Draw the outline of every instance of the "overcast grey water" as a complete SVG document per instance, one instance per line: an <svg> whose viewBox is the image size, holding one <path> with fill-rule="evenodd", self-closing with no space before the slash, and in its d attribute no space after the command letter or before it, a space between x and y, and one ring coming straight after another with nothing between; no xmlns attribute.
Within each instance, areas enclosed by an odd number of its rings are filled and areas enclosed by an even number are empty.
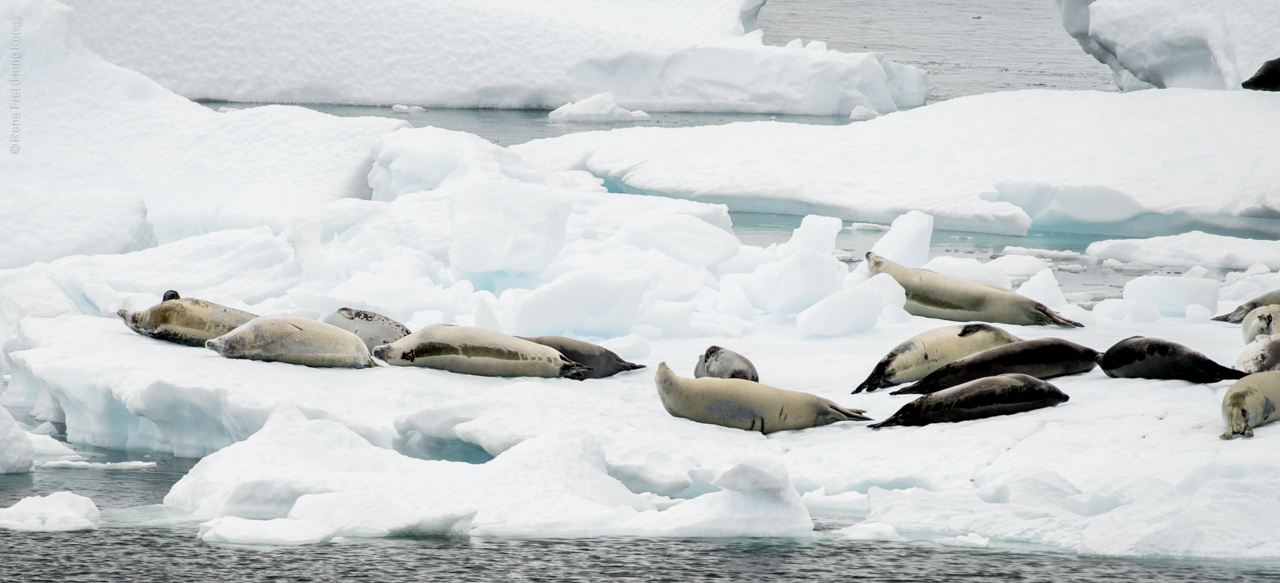
<svg viewBox="0 0 1280 583"><path fill-rule="evenodd" d="M843 541L826 534L852 521L816 516L818 534L813 539L648 539L528 540L445 538L361 540L297 548L247 548L197 542L195 522L171 516L161 505L169 488L197 462L168 455L74 447L95 461L156 461L156 468L141 470L38 469L30 474L0 476L0 508L24 498L68 489L93 499L103 511L103 525L96 531L68 533L20 533L0 530L0 581L650 581L972 581L1069 582L1086 581L1247 582L1280 580L1280 563L1079 557L1072 554L996 541L988 549L956 549L925 542ZM927 69L934 82L932 102L985 92L1030 88L1114 91L1109 70L1084 53L1062 29L1053 0L770 0L758 18L768 44L781 45L792 39L822 40L838 51L881 51L893 60ZM336 115L379 115L407 119L410 123L473 132L503 146L572 132L623 127L636 124L549 124L544 111L438 110L396 115L388 108L309 105ZM1039 234L1024 238L935 231L932 254L986 257L1000 254L1007 245L1082 252L1092 237ZM1071 259L1056 259L1057 276L1070 300L1086 305L1119 294L1124 281L1133 276L1090 265L1074 271ZM735 229L744 243L762 245L785 240L800 217L733 213ZM774 116L718 114L657 114L643 125L670 127L768 119ZM841 233L838 247L851 259L866 251L881 232L849 229ZM828 117L776 116L779 121L843 125L847 120ZM210 108L253 106L248 104L207 103Z"/></svg>

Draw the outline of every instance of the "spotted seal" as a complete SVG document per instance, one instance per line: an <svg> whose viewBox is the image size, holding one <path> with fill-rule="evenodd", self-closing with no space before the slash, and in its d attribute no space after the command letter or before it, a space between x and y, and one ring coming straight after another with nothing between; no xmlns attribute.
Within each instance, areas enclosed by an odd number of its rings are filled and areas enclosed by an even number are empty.
<svg viewBox="0 0 1280 583"><path fill-rule="evenodd" d="M360 337L370 352L379 345L391 343L410 334L410 330L402 324L391 318L374 312L354 309L343 307L324 319L323 322L353 333Z"/></svg>
<svg viewBox="0 0 1280 583"><path fill-rule="evenodd" d="M708 378L741 379L759 383L759 375L753 364L744 355L716 346L710 346L700 357L695 367L694 378Z"/></svg>

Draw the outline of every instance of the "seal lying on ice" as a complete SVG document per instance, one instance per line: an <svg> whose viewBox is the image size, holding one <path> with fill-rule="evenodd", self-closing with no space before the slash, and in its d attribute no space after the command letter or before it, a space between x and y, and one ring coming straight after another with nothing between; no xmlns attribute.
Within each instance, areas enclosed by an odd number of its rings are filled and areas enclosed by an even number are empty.
<svg viewBox="0 0 1280 583"><path fill-rule="evenodd" d="M206 347L227 358L279 362L316 367L363 368L377 366L371 357L363 341L353 333L324 323L302 318L258 318L228 334L206 342Z"/></svg>
<svg viewBox="0 0 1280 583"><path fill-rule="evenodd" d="M716 346L711 346L700 356L695 368L694 374L695 378L702 378L707 377L729 379L741 379L759 383L759 376L753 364L744 356L735 352Z"/></svg>
<svg viewBox="0 0 1280 583"><path fill-rule="evenodd" d="M955 422L1016 413L1057 405L1068 400L1068 396L1049 383L1024 374L1009 374L982 378L921 397L909 403L883 422L869 426L875 428L894 426L922 426L938 422Z"/></svg>
<svg viewBox="0 0 1280 583"><path fill-rule="evenodd" d="M1020 339L997 327L981 323L958 326L942 327L919 334L898 345L879 361L869 376L853 392L872 391L881 388L918 380L953 361L988 349L1020 341Z"/></svg>
<svg viewBox="0 0 1280 583"><path fill-rule="evenodd" d="M1040 339L1016 342L993 348L956 360L931 373L913 385L896 391L891 394L930 394L977 379L996 375L1018 373L1044 380L1057 377L1087 372L1095 367L1099 353L1090 348L1057 338Z"/></svg>
<svg viewBox="0 0 1280 583"><path fill-rule="evenodd" d="M1280 305L1270 305L1258 307L1252 310L1241 321L1243 338L1246 344L1251 343L1258 335L1270 335L1280 333Z"/></svg>
<svg viewBox="0 0 1280 583"><path fill-rule="evenodd" d="M540 336L536 337L521 338L528 341L555 349L567 359L591 368L582 375L584 379L609 377L621 372L645 368L645 365L627 362L615 353L601 346L579 340L558 336Z"/></svg>
<svg viewBox="0 0 1280 583"><path fill-rule="evenodd" d="M664 362L658 366L655 381L661 401L671 415L699 422L765 433L821 426L842 421L867 420L862 410L844 408L826 399L805 393L783 390L743 379L699 378L681 378L670 370Z"/></svg>
<svg viewBox="0 0 1280 583"><path fill-rule="evenodd" d="M1182 345L1161 339L1134 336L1117 342L1098 358L1098 363L1108 377L1119 378L1173 379L1199 383L1212 383L1227 379L1239 379L1246 373L1219 365L1203 354Z"/></svg>
<svg viewBox="0 0 1280 583"><path fill-rule="evenodd" d="M1275 370L1280 370L1280 335L1259 335L1244 348L1234 367L1244 374L1250 374Z"/></svg>
<svg viewBox="0 0 1280 583"><path fill-rule="evenodd" d="M1227 391L1222 404L1222 413L1227 430L1219 437L1223 439L1230 439L1236 435L1247 437L1253 437L1253 428L1280 419L1280 370L1249 375L1239 380Z"/></svg>
<svg viewBox="0 0 1280 583"><path fill-rule="evenodd" d="M394 342L374 348L374 356L392 365L424 367L482 376L566 378L584 380L590 368L567 358L554 348L482 328L441 324L434 324Z"/></svg>
<svg viewBox="0 0 1280 583"><path fill-rule="evenodd" d="M1252 77L1242 82L1242 89L1266 91L1280 91L1280 58L1276 58L1265 62Z"/></svg>
<svg viewBox="0 0 1280 583"><path fill-rule="evenodd" d="M1212 318L1215 321L1224 321L1234 323L1241 323L1247 314L1260 307L1280 304L1280 291L1274 291L1255 298L1242 304L1230 313Z"/></svg>
<svg viewBox="0 0 1280 583"><path fill-rule="evenodd" d="M866 255L868 268L871 274L887 273L904 288L906 295L905 310L912 315L958 321L978 321L1019 325L1055 325L1063 327L1084 327L1079 323L1065 318L1038 302L1014 292L990 285L971 282L925 270L907 268L868 251Z"/></svg>
<svg viewBox="0 0 1280 583"><path fill-rule="evenodd" d="M222 336L257 317L253 314L202 300L181 298L175 290L165 292L162 302L145 310L133 312L122 309L116 313L128 327L139 334L153 338L190 346L203 346L206 341Z"/></svg>
<svg viewBox="0 0 1280 583"><path fill-rule="evenodd" d="M370 352L379 345L391 343L410 334L410 330L402 324L389 317L373 312L343 307L324 319L323 322L353 333L360 337Z"/></svg>

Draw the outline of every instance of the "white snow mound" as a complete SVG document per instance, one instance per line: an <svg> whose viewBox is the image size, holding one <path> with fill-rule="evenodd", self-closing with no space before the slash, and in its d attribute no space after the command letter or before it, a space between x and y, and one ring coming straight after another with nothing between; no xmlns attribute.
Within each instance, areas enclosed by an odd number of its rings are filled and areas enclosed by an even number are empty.
<svg viewBox="0 0 1280 583"><path fill-rule="evenodd" d="M57 492L44 496L37 496L24 498L9 508L0 508L0 529L23 531L71 531L96 529L100 519L100 512L91 499L69 492Z"/></svg>

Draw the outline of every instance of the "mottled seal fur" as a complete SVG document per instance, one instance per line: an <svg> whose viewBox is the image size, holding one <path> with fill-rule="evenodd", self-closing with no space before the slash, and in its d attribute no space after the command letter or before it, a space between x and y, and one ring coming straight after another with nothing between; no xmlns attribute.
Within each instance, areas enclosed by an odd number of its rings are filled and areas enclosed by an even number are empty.
<svg viewBox="0 0 1280 583"><path fill-rule="evenodd" d="M1107 376L1115 378L1173 379L1199 383L1212 383L1227 379L1237 379L1245 375L1241 372L1219 365L1206 356L1183 345L1160 339L1135 336L1117 342L1098 358L1098 363Z"/></svg>
<svg viewBox="0 0 1280 583"><path fill-rule="evenodd" d="M1280 58L1266 61L1253 76L1242 82L1242 89L1266 91L1280 91Z"/></svg>
<svg viewBox="0 0 1280 583"><path fill-rule="evenodd" d="M567 358L554 348L482 328L441 324L434 324L392 343L376 347L373 352L376 357L392 365L424 367L480 376L566 378L582 380L589 371L588 367Z"/></svg>
<svg viewBox="0 0 1280 583"><path fill-rule="evenodd" d="M206 342L206 347L227 358L279 362L316 367L362 368L377 366L362 340L353 333L324 323L302 318L258 318L226 335Z"/></svg>
<svg viewBox="0 0 1280 583"><path fill-rule="evenodd" d="M700 357L695 367L694 378L701 378L705 377L731 379L741 379L755 382L759 382L759 375L753 364L744 355L716 346L711 346Z"/></svg>
<svg viewBox="0 0 1280 583"><path fill-rule="evenodd" d="M139 334L153 338L190 346L203 346L206 341L226 334L257 317L253 314L202 300L181 298L176 291L166 291L162 302L145 310L133 312L122 309L116 313L128 327Z"/></svg>
<svg viewBox="0 0 1280 583"><path fill-rule="evenodd" d="M869 376L853 392L872 391L885 387L918 380L953 361L988 349L1016 342L1020 339L999 328L986 324L977 323L960 326L942 327L919 334L898 345L879 361Z"/></svg>
<svg viewBox="0 0 1280 583"><path fill-rule="evenodd" d="M1258 335L1270 335L1280 333L1280 305L1268 305L1253 309L1244 317L1241 323L1243 337L1246 344L1251 343Z"/></svg>
<svg viewBox="0 0 1280 583"><path fill-rule="evenodd" d="M1274 291L1255 298L1242 304L1230 313L1212 318L1212 320L1234 323L1241 323L1247 314L1260 307L1280 304L1280 291Z"/></svg>
<svg viewBox="0 0 1280 583"><path fill-rule="evenodd" d="M1280 335L1259 335L1244 348L1235 365L1236 369L1244 374L1250 374L1275 370L1280 370Z"/></svg>
<svg viewBox="0 0 1280 583"><path fill-rule="evenodd" d="M655 376L655 381L661 401L671 415L699 422L764 433L821 426L842 421L867 420L862 410L844 408L829 400L809 394L784 390L742 379L702 378L681 378L670 370L665 363L660 363Z"/></svg>
<svg viewBox="0 0 1280 583"><path fill-rule="evenodd" d="M579 340L558 336L536 336L522 339L555 349L568 359L591 369L583 372L582 376L587 379L609 377L621 372L645 368L645 365L633 363L626 361L613 352L601 346Z"/></svg>
<svg viewBox="0 0 1280 583"><path fill-rule="evenodd" d="M353 333L360 337L370 352L379 345L391 343L410 334L410 330L402 324L391 318L374 312L359 310L343 307L324 319L323 322Z"/></svg>
<svg viewBox="0 0 1280 583"><path fill-rule="evenodd" d="M947 389L920 397L904 406L883 422L869 426L875 428L894 426L921 426L939 422L953 422L979 419L1022 412L1056 405L1069 400L1068 396L1049 383L1024 374L1006 374L978 379Z"/></svg>
<svg viewBox="0 0 1280 583"><path fill-rule="evenodd" d="M1055 325L1063 327L1084 327L1079 323L1065 318L1040 303L1019 294L994 286L971 282L925 270L907 268L868 251L866 255L868 268L871 274L887 273L904 288L906 295L905 310L912 315L957 321L975 321L1021 325Z"/></svg>
<svg viewBox="0 0 1280 583"><path fill-rule="evenodd" d="M891 394L930 394L980 378L1004 374L1024 374L1041 380L1086 372L1095 368L1099 353L1090 348L1058 338L1045 338L1017 342L996 347L956 360L931 373L913 385L896 391Z"/></svg>
<svg viewBox="0 0 1280 583"><path fill-rule="evenodd" d="M1253 428L1280 419L1280 371L1272 371L1248 375L1231 386L1224 397L1222 405L1222 412L1226 430L1220 437L1224 439L1230 439L1235 436L1253 437Z"/></svg>

